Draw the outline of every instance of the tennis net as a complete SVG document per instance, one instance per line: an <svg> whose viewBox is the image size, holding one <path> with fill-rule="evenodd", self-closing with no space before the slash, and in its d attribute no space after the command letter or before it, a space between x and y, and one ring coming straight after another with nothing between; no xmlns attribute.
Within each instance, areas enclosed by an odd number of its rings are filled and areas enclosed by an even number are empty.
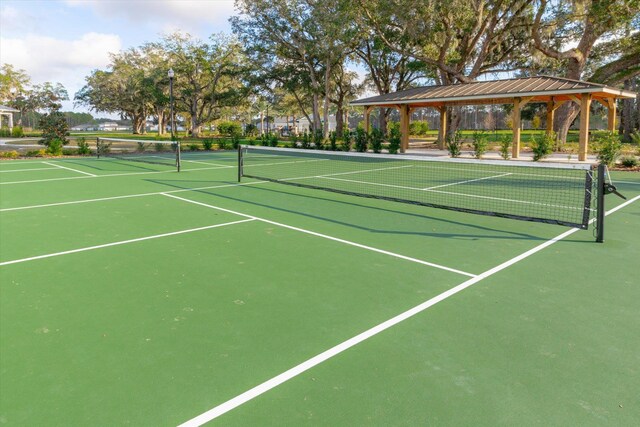
<svg viewBox="0 0 640 427"><path fill-rule="evenodd" d="M510 161L438 158L415 156L335 152L250 146L241 146L239 152L238 178L245 177L363 197L374 198L477 214L575 227L587 229L592 211L591 207L596 172L591 165L578 164L520 163Z"/></svg>
<svg viewBox="0 0 640 427"><path fill-rule="evenodd" d="M179 142L131 139L105 138L99 137L96 142L97 148L97 158L102 157L170 166L175 167L180 171L180 149Z"/></svg>

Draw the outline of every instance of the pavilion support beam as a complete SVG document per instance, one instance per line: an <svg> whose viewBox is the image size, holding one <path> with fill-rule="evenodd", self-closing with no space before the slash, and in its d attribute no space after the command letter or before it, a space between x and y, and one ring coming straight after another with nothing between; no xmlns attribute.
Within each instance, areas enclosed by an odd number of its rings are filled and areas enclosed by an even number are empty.
<svg viewBox="0 0 640 427"><path fill-rule="evenodd" d="M555 111L554 106L554 102L550 100L547 104L546 126L546 134L550 136L553 131L554 121Z"/></svg>
<svg viewBox="0 0 640 427"><path fill-rule="evenodd" d="M579 142L578 161L586 161L587 159L589 132L590 107L592 99L592 95L587 93L582 94L580 102L580 127Z"/></svg>
<svg viewBox="0 0 640 427"><path fill-rule="evenodd" d="M514 101L513 118L512 122L513 126L513 133L512 154L512 158L516 159L520 157L521 129L521 106L522 106L520 98L515 98Z"/></svg>
<svg viewBox="0 0 640 427"><path fill-rule="evenodd" d="M401 139L401 143L400 152L403 153L408 149L409 143L409 133L410 125L409 127L410 117L410 110L408 104L402 104L400 107L400 123Z"/></svg>
<svg viewBox="0 0 640 427"><path fill-rule="evenodd" d="M364 109L364 128L366 132L370 132L370 116L371 110L374 108L371 106L365 106Z"/></svg>
<svg viewBox="0 0 640 427"><path fill-rule="evenodd" d="M615 132L615 128L616 108L616 103L615 99L609 98L607 99L608 115L608 130L612 132Z"/></svg>
<svg viewBox="0 0 640 427"><path fill-rule="evenodd" d="M447 120L447 109L446 105L441 107L437 107L440 113L440 122L437 145L438 143L438 149L444 150L446 142Z"/></svg>

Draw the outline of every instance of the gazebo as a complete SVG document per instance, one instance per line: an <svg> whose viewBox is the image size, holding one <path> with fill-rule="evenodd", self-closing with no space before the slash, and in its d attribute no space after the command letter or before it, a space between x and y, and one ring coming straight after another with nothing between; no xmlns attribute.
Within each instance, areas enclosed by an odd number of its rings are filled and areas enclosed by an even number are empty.
<svg viewBox="0 0 640 427"><path fill-rule="evenodd" d="M408 149L410 115L413 109L428 107L436 108L440 113L440 126L438 138L438 147L444 150L447 121L447 107L465 105L514 104L512 158L518 158L520 154L521 110L527 103L545 103L547 107L547 133L552 132L555 110L567 101L575 101L580 107L580 127L578 160L585 161L587 157L589 133L590 106L592 101L598 101L608 109L608 129L613 131L615 127L616 105L615 100L621 98L636 98L636 93L595 83L548 76L539 76L502 80L475 82L441 86L431 86L414 88L402 91L356 100L350 104L364 107L364 126L368 132L370 126L369 115L373 108L397 108L400 113L400 127L402 135L401 153Z"/></svg>
<svg viewBox="0 0 640 427"><path fill-rule="evenodd" d="M0 105L0 128L2 123L2 117L7 115L8 119L8 126L10 131L12 130L13 126L13 113L18 112L19 112L19 110L9 107L2 105Z"/></svg>

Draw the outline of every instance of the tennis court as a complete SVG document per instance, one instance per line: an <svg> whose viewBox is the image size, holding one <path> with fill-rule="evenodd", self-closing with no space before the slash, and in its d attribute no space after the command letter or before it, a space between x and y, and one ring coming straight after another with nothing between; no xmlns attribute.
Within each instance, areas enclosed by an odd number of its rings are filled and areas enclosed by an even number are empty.
<svg viewBox="0 0 640 427"><path fill-rule="evenodd" d="M640 174L616 172L610 174L626 201L608 194L605 243L595 243L593 230L468 213L463 209L492 210L489 198L514 200L509 191L531 182L526 192L547 194L533 206L563 204L561 222L581 222L563 203L585 188L584 182L555 192L550 177L510 181L516 174L500 169L485 175L470 172L457 182L435 175L426 184L404 171L390 182L373 184L368 171L382 167L401 172L403 164L364 164L357 174L338 166L329 179L318 179L327 160L288 158L285 151L244 163L245 178L238 182L237 152L183 153L181 173L170 166L107 158L49 159L0 162L0 424L17 425L296 425L635 425L640 417L638 389L640 382L640 289L637 263L640 258ZM409 198L419 189L441 198L473 190L485 198L455 211L384 199L390 190ZM304 171L316 182L329 182L345 193L277 183L267 179L306 183ZM362 186L375 187L382 199L350 195ZM516 216L525 215L528 209L517 207Z"/></svg>

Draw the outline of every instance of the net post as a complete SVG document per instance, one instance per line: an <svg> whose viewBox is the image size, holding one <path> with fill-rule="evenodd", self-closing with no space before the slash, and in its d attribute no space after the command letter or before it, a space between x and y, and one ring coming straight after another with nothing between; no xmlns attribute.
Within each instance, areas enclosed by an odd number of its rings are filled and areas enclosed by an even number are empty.
<svg viewBox="0 0 640 427"><path fill-rule="evenodd" d="M241 182L242 172L242 164L243 160L242 155L242 145L240 144L238 144L238 182Z"/></svg>
<svg viewBox="0 0 640 427"><path fill-rule="evenodd" d="M605 196L605 176L606 172L604 164L598 164L597 189L597 202L596 223L596 227L597 233L596 242L600 243L604 243L604 228L605 206L604 200Z"/></svg>
<svg viewBox="0 0 640 427"><path fill-rule="evenodd" d="M181 151L180 142L181 141L177 140L173 142L176 144L176 162L177 172L180 172L181 168Z"/></svg>
<svg viewBox="0 0 640 427"><path fill-rule="evenodd" d="M98 137L96 137L96 155L99 160L100 157L100 138Z"/></svg>

